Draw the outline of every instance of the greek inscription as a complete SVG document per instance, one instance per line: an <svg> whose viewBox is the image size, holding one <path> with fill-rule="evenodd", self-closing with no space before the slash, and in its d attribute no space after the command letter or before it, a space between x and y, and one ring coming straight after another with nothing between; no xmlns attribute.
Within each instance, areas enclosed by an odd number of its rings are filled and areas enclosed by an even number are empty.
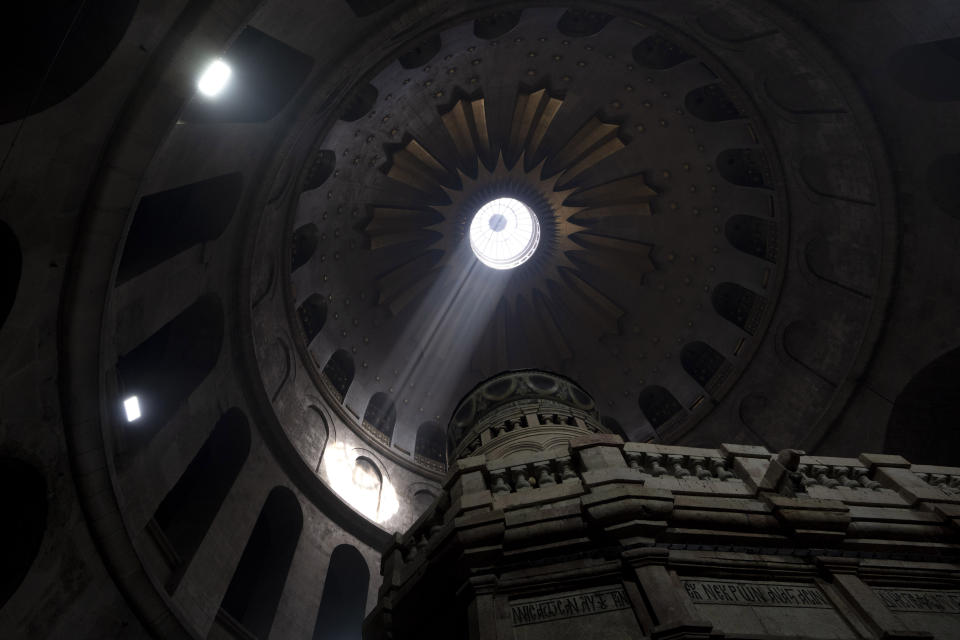
<svg viewBox="0 0 960 640"><path fill-rule="evenodd" d="M622 588L616 588L577 594L557 596L550 598L513 604L511 608L513 624L517 626L599 613L630 608L630 603L625 592Z"/></svg>
<svg viewBox="0 0 960 640"><path fill-rule="evenodd" d="M686 592L693 602L705 604L731 604L738 605L831 608L830 604L821 590L817 586L776 583L751 583L735 581L703 580L684 580L683 585Z"/></svg>
<svg viewBox="0 0 960 640"><path fill-rule="evenodd" d="M960 613L960 591L918 590L907 590L895 588L877 588L873 589L885 606L894 611L915 612L947 613L956 614Z"/></svg>

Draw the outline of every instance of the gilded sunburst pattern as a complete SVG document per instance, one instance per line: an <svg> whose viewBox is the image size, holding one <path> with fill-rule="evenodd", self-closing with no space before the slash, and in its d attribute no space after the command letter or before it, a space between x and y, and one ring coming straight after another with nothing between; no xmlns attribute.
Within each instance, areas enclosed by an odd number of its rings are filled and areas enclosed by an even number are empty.
<svg viewBox="0 0 960 640"><path fill-rule="evenodd" d="M556 320L558 314L573 314L596 328L596 336L618 333L623 308L584 278L580 267L586 263L620 272L626 263L639 280L654 267L650 259L651 245L593 231L608 217L650 215L649 201L657 195L639 173L586 187L578 186L583 175L626 147L619 125L592 117L552 153L543 148L543 141L564 104L544 89L518 95L507 139L490 136L483 97L459 100L440 118L457 151L457 167L446 166L414 137L392 153L383 169L389 178L421 192L423 199L435 203L428 209L373 205L365 229L372 252L420 240L420 257L436 256L428 263L414 259L378 278L379 302L398 314L438 280L445 270L462 271L466 266L455 262L476 260L470 253L455 250L464 244L471 217L482 204L498 197L514 197L528 204L537 216L541 230L540 246L529 261L509 274L488 274L510 280L504 288L499 313L519 317L521 308L546 306L544 312L526 316L539 327L528 330L527 335L546 334L545 355L571 356L570 342ZM481 352L496 353L505 351L492 336Z"/></svg>

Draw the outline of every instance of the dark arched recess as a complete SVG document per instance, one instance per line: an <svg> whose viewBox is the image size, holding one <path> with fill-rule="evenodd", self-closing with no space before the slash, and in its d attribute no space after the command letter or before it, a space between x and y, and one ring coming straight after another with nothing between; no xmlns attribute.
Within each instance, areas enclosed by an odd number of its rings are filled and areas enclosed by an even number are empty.
<svg viewBox="0 0 960 640"><path fill-rule="evenodd" d="M682 408L679 402L670 391L659 385L651 385L641 391L638 399L639 405L644 415L654 428L659 427L667 422L677 414L681 412Z"/></svg>
<svg viewBox="0 0 960 640"><path fill-rule="evenodd" d="M144 196L140 201L126 239L116 281L121 284L197 244L215 240L223 233L232 218L242 192L243 180L239 173L231 173Z"/></svg>
<svg viewBox="0 0 960 640"><path fill-rule="evenodd" d="M896 398L887 426L884 448L885 453L902 455L912 463L960 466L960 423L957 418L957 408L960 404L960 347L942 355L924 367L913 377Z"/></svg>
<svg viewBox="0 0 960 640"><path fill-rule="evenodd" d="M287 487L275 487L270 493L261 511L221 604L221 617L226 617L232 625L237 624L257 638L268 638L300 535L303 522L302 510L295 494Z"/></svg>
<svg viewBox="0 0 960 640"><path fill-rule="evenodd" d="M15 301L22 271L22 256L19 243L11 228L4 222L0 220L0 329L2 329Z"/></svg>
<svg viewBox="0 0 960 640"><path fill-rule="evenodd" d="M422 458L446 466L446 436L444 431L437 422L429 421L423 423L418 427L415 444L415 458Z"/></svg>
<svg viewBox="0 0 960 640"><path fill-rule="evenodd" d="M16 54L16 63L5 65L3 98L0 102L0 124L23 118L46 109L64 100L86 84L103 66L126 32L138 5L137 0L56 0L41 2L16 2L5 5L4 28L0 29L6 50Z"/></svg>
<svg viewBox="0 0 960 640"><path fill-rule="evenodd" d="M913 45L903 48L892 57L890 63L890 71L894 78L908 91L919 98L932 101L960 101L960 37L957 37Z"/></svg>
<svg viewBox="0 0 960 640"><path fill-rule="evenodd" d="M336 547L331 555L313 636L313 640L360 640L367 597L369 578L369 570L365 560L358 550L350 545L343 544Z"/></svg>
<svg viewBox="0 0 960 640"><path fill-rule="evenodd" d="M4 497L2 504L3 523L0 527L0 608L2 608L19 587L29 570L38 552L45 532L47 520L47 498L46 483L42 474L31 465L19 459L10 457L0 457L0 486Z"/></svg>
<svg viewBox="0 0 960 640"><path fill-rule="evenodd" d="M136 395L143 415L123 429L123 441L132 446L148 441L169 421L186 401L194 390L207 376L217 363L223 340L224 315L220 298L211 292L202 296L188 308L118 360L116 367L120 392L123 398Z"/></svg>
<svg viewBox="0 0 960 640"><path fill-rule="evenodd" d="M346 350L340 349L333 353L324 368L323 374L337 393L341 402L350 388L355 372L355 365L352 357Z"/></svg>
<svg viewBox="0 0 960 640"><path fill-rule="evenodd" d="M201 543L248 456L250 448L250 434L248 421L241 409L233 408L224 413L206 441L155 511L150 527L151 531L162 535L161 546L166 552L171 574L167 582L167 590L172 593Z"/></svg>
<svg viewBox="0 0 960 640"><path fill-rule="evenodd" d="M365 411L363 421L369 427L383 435L387 442L391 441L396 419L396 409L393 401L386 393L380 392L376 392L371 398Z"/></svg>
<svg viewBox="0 0 960 640"><path fill-rule="evenodd" d="M327 307L326 301L322 295L314 293L310 296L302 303L298 309L298 314L307 344L309 345L322 329L326 321Z"/></svg>

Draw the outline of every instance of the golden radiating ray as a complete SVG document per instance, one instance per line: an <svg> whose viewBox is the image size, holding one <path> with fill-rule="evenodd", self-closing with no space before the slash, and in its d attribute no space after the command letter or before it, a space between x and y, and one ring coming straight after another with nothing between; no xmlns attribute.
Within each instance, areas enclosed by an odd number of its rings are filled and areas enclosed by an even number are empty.
<svg viewBox="0 0 960 640"><path fill-rule="evenodd" d="M423 281L434 282L440 270L448 268L467 233L475 202L486 187L497 186L533 194L541 224L541 243L531 260L510 274L510 283L489 326L485 330L472 366L488 373L521 362L507 362L507 339L524 342L516 347L560 362L573 357L573 341L564 333L562 316L571 316L602 333L619 333L619 321L626 311L584 278L579 265L585 263L602 269L621 270L625 259L636 274L653 270L649 245L594 233L590 228L606 219L650 215L649 201L657 195L640 174L627 176L579 190L574 183L597 164L626 148L618 125L592 117L553 152L543 145L565 102L542 89L517 95L506 139L492 140L484 98L463 98L441 115L441 121L456 150L456 166L450 168L414 138L387 160L386 176L425 193L445 193L449 202L429 209L438 216L426 219L424 211L386 206L371 207L371 219L365 227L373 251L408 242L423 241L422 255L379 276L380 301L396 313L430 288ZM517 326L522 336L509 335L507 326ZM440 259L425 259L440 253Z"/></svg>

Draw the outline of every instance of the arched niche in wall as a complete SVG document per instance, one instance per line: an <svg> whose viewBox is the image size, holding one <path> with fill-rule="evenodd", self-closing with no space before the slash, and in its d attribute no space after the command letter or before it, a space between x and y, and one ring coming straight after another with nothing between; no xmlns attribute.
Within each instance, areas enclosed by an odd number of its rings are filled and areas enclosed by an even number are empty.
<svg viewBox="0 0 960 640"><path fill-rule="evenodd" d="M248 421L241 409L233 408L222 415L205 442L157 508L148 527L159 543L172 571L165 587L172 593L201 543L248 456L250 449L250 434Z"/></svg>
<svg viewBox="0 0 960 640"><path fill-rule="evenodd" d="M960 174L960 153L942 155L933 162L928 169L926 176L927 184L936 205L946 213L960 220L960 182L957 178Z"/></svg>
<svg viewBox="0 0 960 640"><path fill-rule="evenodd" d="M268 496L261 511L221 603L220 617L224 617L259 638L268 638L301 532L303 521L302 511L296 495L287 487L275 487Z"/></svg>
<svg viewBox="0 0 960 640"><path fill-rule="evenodd" d="M681 364L685 371L708 393L712 393L721 384L732 367L726 358L706 343L701 341L695 341L685 345L681 352Z"/></svg>
<svg viewBox="0 0 960 640"><path fill-rule="evenodd" d="M763 188L767 186L765 177L766 171L765 161L762 150L756 149L740 148L738 149L728 149L721 152L716 159L716 167L719 174L727 181L734 185L748 187Z"/></svg>
<svg viewBox="0 0 960 640"><path fill-rule="evenodd" d="M730 217L725 224L725 234L731 245L743 252L768 261L772 263L776 261L777 250L776 231L776 226L773 221L752 216L739 214Z"/></svg>
<svg viewBox="0 0 960 640"><path fill-rule="evenodd" d="M365 456L358 456L354 462L351 478L354 489L351 504L360 511L372 519L376 520L379 514L383 485L383 475L378 466L369 458Z"/></svg>
<svg viewBox="0 0 960 640"><path fill-rule="evenodd" d="M314 630L313 640L360 640L362 635L362 624L365 612L369 579L369 571L365 559L354 546L343 544L336 547L331 554L326 576L324 580L323 592Z"/></svg>
<svg viewBox="0 0 960 640"><path fill-rule="evenodd" d="M208 98L199 93L190 101L181 116L181 121L194 123L261 122L269 120L278 114L294 96L306 78L314 62L308 55L253 27L246 27L222 57L232 71L225 88L214 97Z"/></svg>
<svg viewBox="0 0 960 640"><path fill-rule="evenodd" d="M890 72L900 85L915 96L925 100L936 101L960 101L960 37L911 45L900 50L890 59Z"/></svg>
<svg viewBox="0 0 960 640"><path fill-rule="evenodd" d="M957 408L960 404L960 348L955 348L932 361L914 375L896 398L887 425L883 452L901 455L912 463L960 466L960 429L957 418Z"/></svg>
<svg viewBox="0 0 960 640"><path fill-rule="evenodd" d="M570 9L565 12L558 21L557 28L563 35L570 37L585 37L598 34L614 17L606 13L576 9Z"/></svg>
<svg viewBox="0 0 960 640"><path fill-rule="evenodd" d="M19 587L26 576L39 550L46 529L48 508L46 483L42 474L31 465L17 458L0 456L0 484L3 488L4 497L2 507L3 519L0 549L0 609L4 606Z"/></svg>
<svg viewBox="0 0 960 640"><path fill-rule="evenodd" d="M651 385L642 390L639 395L638 402L642 412L653 427L657 428L666 423L672 418L683 410L679 402L670 391L659 385Z"/></svg>
<svg viewBox="0 0 960 640"><path fill-rule="evenodd" d="M401 54L398 58L400 65L405 69L412 69L420 67L424 65L432 59L439 51L442 45L441 37L438 33L415 45L410 49Z"/></svg>
<svg viewBox="0 0 960 640"><path fill-rule="evenodd" d="M685 97L685 106L688 112L695 117L708 122L717 122L743 118L743 115L729 97L720 82L692 89Z"/></svg>
<svg viewBox="0 0 960 640"><path fill-rule="evenodd" d="M0 104L0 124L23 118L46 109L64 100L86 84L102 67L126 32L138 5L137 0L61 0L56 2L32 2L14 3L8 6L5 21L11 28L4 30L5 47L17 54L17 62L7 66L4 76L4 97Z"/></svg>
<svg viewBox="0 0 960 640"><path fill-rule="evenodd" d="M718 285L714 288L711 298L712 304L716 312L722 317L752 335L756 332L766 304L766 299L738 284L726 282Z"/></svg>
<svg viewBox="0 0 960 640"><path fill-rule="evenodd" d="M377 88L370 83L366 83L358 88L346 102L344 107L340 115L340 119L346 122L354 122L369 113L375 104L379 94Z"/></svg>
<svg viewBox="0 0 960 640"><path fill-rule="evenodd" d="M321 187L333 173L336 166L336 155L333 151L326 149L322 149L316 153L311 164L302 187L302 191L307 191Z"/></svg>
<svg viewBox="0 0 960 640"><path fill-rule="evenodd" d="M364 424L374 431L383 435L383 440L388 443L391 441L396 421L396 408L392 399L386 393L378 392L371 397L364 414L363 420Z"/></svg>
<svg viewBox="0 0 960 640"><path fill-rule="evenodd" d="M315 293L310 296L299 306L297 312L308 346L320 332L325 324L327 311L327 303L323 296Z"/></svg>
<svg viewBox="0 0 960 640"><path fill-rule="evenodd" d="M338 394L340 402L342 402L348 391L355 375L355 367L353 359L350 353L343 349L338 349L330 357L323 370L323 375L330 384L331 388Z"/></svg>
<svg viewBox="0 0 960 640"><path fill-rule="evenodd" d="M307 223L297 228L294 232L291 247L291 271L294 271L308 262L315 252L318 246L320 233L317 227L314 223Z"/></svg>
<svg viewBox="0 0 960 640"><path fill-rule="evenodd" d="M242 192L244 182L240 173L231 173L143 196L140 200L125 242L116 280L121 284L141 274L197 244L217 240L231 221Z"/></svg>
<svg viewBox="0 0 960 640"><path fill-rule="evenodd" d="M640 42L632 49L632 55L635 62L645 68L659 70L667 69L675 66L692 58L692 56L675 43L658 34L653 34Z"/></svg>
<svg viewBox="0 0 960 640"><path fill-rule="evenodd" d="M0 220L0 330L3 326L13 307L16 297L22 272L22 255L19 243L11 228L4 222Z"/></svg>
<svg viewBox="0 0 960 640"><path fill-rule="evenodd" d="M132 444L141 444L154 436L174 415L187 400L196 387L207 377L218 361L223 339L224 317L221 301L216 294L209 293L203 295L189 307L137 346L119 358L116 366L119 388L123 398L137 396L141 417L127 424L124 430L124 440Z"/></svg>
<svg viewBox="0 0 960 640"><path fill-rule="evenodd" d="M520 9L515 11L507 11L497 12L492 14L475 20L473 28L474 35L482 39L488 40L500 37L506 34L510 31L519 23L522 12Z"/></svg>
<svg viewBox="0 0 960 640"><path fill-rule="evenodd" d="M432 505L436 497L433 493L425 489L420 489L415 492L412 500L415 513L420 514Z"/></svg>
<svg viewBox="0 0 960 640"><path fill-rule="evenodd" d="M437 422L429 421L423 423L419 426L416 434L415 447L415 458L419 461L425 460L446 467L446 436L444 431Z"/></svg>

